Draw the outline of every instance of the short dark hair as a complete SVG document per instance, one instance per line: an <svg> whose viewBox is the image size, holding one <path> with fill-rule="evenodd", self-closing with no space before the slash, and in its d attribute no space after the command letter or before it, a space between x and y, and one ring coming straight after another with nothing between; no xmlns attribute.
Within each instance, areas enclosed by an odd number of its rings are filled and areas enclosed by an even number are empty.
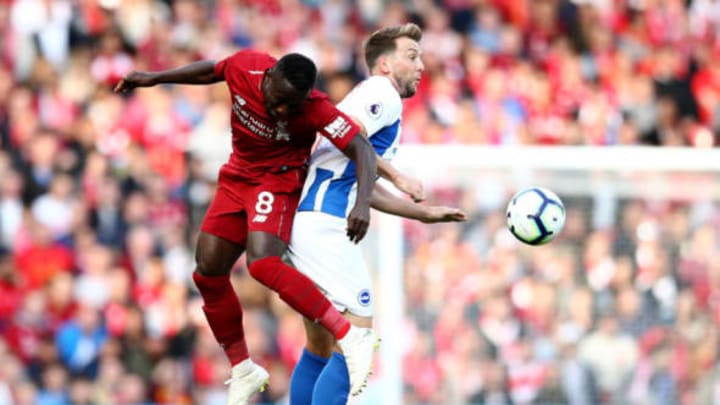
<svg viewBox="0 0 720 405"><path fill-rule="evenodd" d="M372 70L375 66L379 57L386 53L393 52L397 49L396 40L399 38L406 37L418 42L422 39L422 31L419 26L413 23L408 23L403 25L383 28L374 32L367 40L364 47L365 59L369 70Z"/></svg>
<svg viewBox="0 0 720 405"><path fill-rule="evenodd" d="M291 53L280 58L277 62L275 68L295 89L301 92L306 92L314 87L317 75L317 69L313 61L303 55L296 53Z"/></svg>

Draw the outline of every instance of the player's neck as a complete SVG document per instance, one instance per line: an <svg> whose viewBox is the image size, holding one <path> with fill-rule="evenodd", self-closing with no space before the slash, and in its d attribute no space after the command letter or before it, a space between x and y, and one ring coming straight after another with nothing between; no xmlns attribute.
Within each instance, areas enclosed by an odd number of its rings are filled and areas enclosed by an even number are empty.
<svg viewBox="0 0 720 405"><path fill-rule="evenodd" d="M372 71L371 76L378 76L387 78L398 93L399 95L400 93L400 87L396 80L393 78L391 74L384 74L380 72L373 72Z"/></svg>

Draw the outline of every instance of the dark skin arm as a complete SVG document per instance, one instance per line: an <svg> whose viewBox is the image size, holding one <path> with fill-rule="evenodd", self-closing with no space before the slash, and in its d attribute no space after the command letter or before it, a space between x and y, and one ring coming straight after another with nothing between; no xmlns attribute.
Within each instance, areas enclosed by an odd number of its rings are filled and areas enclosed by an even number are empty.
<svg viewBox="0 0 720 405"><path fill-rule="evenodd" d="M150 87L162 83L185 84L210 84L222 81L225 78L216 76L215 71L216 62L212 61L199 61L177 68L163 71L151 72L134 71L124 76L116 86L114 92L126 92L138 87Z"/></svg>
<svg viewBox="0 0 720 405"><path fill-rule="evenodd" d="M356 167L357 185L357 198L354 206L347 218L347 235L353 243L357 243L362 240L367 232L369 225L370 215L369 211L371 196L377 174L376 163L376 155L374 150L368 140L363 136L355 136L343 151L343 153L355 162Z"/></svg>

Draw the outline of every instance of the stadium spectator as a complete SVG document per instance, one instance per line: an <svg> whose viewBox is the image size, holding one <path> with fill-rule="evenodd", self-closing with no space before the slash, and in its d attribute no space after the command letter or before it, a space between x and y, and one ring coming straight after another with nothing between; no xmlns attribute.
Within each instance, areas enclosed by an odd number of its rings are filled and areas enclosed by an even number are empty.
<svg viewBox="0 0 720 405"><path fill-rule="evenodd" d="M405 104L403 140L414 144L716 146L720 129L720 12L715 1L457 0L398 2L362 1L120 1L0 0L0 403L23 404L88 403L224 403L226 363L202 317L198 293L189 281L193 247L202 217L215 190L215 174L229 151L228 97L223 87L158 87L126 97L111 93L111 85L128 70L159 70L201 59L219 59L248 46L277 55L303 51L318 63L320 84L336 102L364 74L359 41L377 28L413 20L426 30L426 72L415 97ZM504 239L503 216L488 196L446 188L432 189L430 197L446 205L478 206L479 219L459 228L406 226L405 329L407 337L404 393L408 403L559 403L598 405L614 400L633 405L708 405L720 403L719 328L720 258L717 205L683 201L665 206L654 201L623 201L610 215L592 198L569 200L565 236L543 250L521 253ZM251 278L241 262L231 278L247 310L246 326L249 349L272 374L270 387L259 399L264 402L282 401L302 343L292 339L302 327L291 313ZM614 357L622 366L607 366Z"/></svg>

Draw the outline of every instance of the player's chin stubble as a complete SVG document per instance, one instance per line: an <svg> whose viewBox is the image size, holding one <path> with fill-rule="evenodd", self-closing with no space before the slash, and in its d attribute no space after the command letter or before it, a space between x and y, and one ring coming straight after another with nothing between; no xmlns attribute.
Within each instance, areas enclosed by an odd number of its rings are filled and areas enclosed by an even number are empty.
<svg viewBox="0 0 720 405"><path fill-rule="evenodd" d="M417 89L412 83L410 83L405 86L405 89L403 97L403 98L407 98L411 97L416 93Z"/></svg>

